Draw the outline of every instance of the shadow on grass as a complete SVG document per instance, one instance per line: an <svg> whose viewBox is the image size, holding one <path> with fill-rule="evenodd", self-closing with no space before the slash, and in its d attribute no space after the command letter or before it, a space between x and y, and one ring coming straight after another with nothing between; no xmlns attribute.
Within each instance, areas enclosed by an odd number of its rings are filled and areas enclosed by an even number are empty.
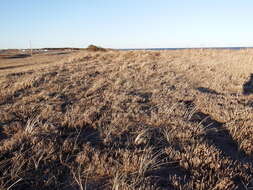
<svg viewBox="0 0 253 190"><path fill-rule="evenodd" d="M198 87L197 90L203 93L211 94L216 95L220 95L220 93L219 93L214 90L208 88L202 87Z"/></svg>
<svg viewBox="0 0 253 190"><path fill-rule="evenodd" d="M208 114L204 113L200 111L196 111L198 112L194 112L189 120L190 122L197 123L201 124L202 125L205 132L205 136L204 137L208 143L215 146L217 148L226 156L230 157L232 160L242 162L249 162L252 160L246 154L243 150L240 150L238 143L235 141L226 127L224 126L225 124L214 119ZM189 111L194 109L195 105L193 101L181 101Z"/></svg>
<svg viewBox="0 0 253 190"><path fill-rule="evenodd" d="M77 143L77 145L82 146L82 145L87 143L94 147L101 148L103 147L102 139L101 138L100 133L98 130L87 124L82 127L83 128L78 129L71 127L61 127L61 134L60 138L62 139L66 139L68 138L72 139L74 138Z"/></svg>
<svg viewBox="0 0 253 190"><path fill-rule="evenodd" d="M213 145L221 151L223 155L224 155L231 158L232 160L241 162L242 163L248 163L252 164L252 159L246 155L246 153L242 150L240 148L238 144L233 138L228 130L224 125L225 123L220 122L212 118L211 116L200 111L193 113L190 119L190 122L199 123L203 126L205 132L204 139L211 145ZM184 104L188 110L192 110L195 106L195 104L191 101L185 101Z"/></svg>
<svg viewBox="0 0 253 190"><path fill-rule="evenodd" d="M131 91L128 95L136 96L141 98L142 99L138 100L138 103L146 103L150 102L150 98L152 97L152 93L150 92L145 92Z"/></svg>
<svg viewBox="0 0 253 190"><path fill-rule="evenodd" d="M36 64L24 64L22 65L16 65L12 66L0 67L0 70L12 69L17 68L29 66L34 65Z"/></svg>
<svg viewBox="0 0 253 190"><path fill-rule="evenodd" d="M18 54L10 56L9 56L4 59L17 59L22 58L31 57L31 55L29 54Z"/></svg>
<svg viewBox="0 0 253 190"><path fill-rule="evenodd" d="M0 142L5 139L8 137L4 134L3 130L4 124L5 123L0 122Z"/></svg>
<svg viewBox="0 0 253 190"><path fill-rule="evenodd" d="M243 84L243 93L244 95L248 95L253 94L253 74L251 74L250 77L250 79L246 82Z"/></svg>

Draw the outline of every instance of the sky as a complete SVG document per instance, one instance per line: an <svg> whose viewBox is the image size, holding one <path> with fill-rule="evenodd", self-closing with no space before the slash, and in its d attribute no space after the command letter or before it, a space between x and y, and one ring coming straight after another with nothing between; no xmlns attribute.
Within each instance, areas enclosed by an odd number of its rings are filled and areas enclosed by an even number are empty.
<svg viewBox="0 0 253 190"><path fill-rule="evenodd" d="M0 30L0 49L11 48L29 48L29 41L31 41L32 48L53 47L86 47L91 44L111 48L168 48L191 47L210 47L253 46L253 0L1 0L0 5L0 17L1 21Z"/></svg>

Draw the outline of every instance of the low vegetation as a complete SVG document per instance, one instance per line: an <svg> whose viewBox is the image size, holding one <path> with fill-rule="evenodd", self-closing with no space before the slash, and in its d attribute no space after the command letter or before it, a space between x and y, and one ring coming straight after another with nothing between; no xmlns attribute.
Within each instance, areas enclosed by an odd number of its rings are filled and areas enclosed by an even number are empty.
<svg viewBox="0 0 253 190"><path fill-rule="evenodd" d="M46 54L14 59L0 59L0 189L42 189L91 190L95 189L132 190L165 190L169 189L182 190L230 190L237 189L248 190L253 189L253 124L252 77L253 50L198 50L148 51L91 51L83 50L56 55Z"/></svg>
<svg viewBox="0 0 253 190"><path fill-rule="evenodd" d="M106 49L104 48L93 45L89 45L86 49L86 50L91 51L95 52L94 51L96 52L97 51L106 51Z"/></svg>

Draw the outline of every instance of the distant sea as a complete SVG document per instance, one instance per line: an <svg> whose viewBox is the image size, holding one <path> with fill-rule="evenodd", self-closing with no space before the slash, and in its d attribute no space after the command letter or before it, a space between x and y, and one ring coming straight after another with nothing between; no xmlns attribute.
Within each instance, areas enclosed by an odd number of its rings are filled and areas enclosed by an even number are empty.
<svg viewBox="0 0 253 190"><path fill-rule="evenodd" d="M248 49L253 48L253 47L199 47L197 48L132 48L118 49L121 50L125 51L132 50L177 50L192 49L226 49L235 50Z"/></svg>

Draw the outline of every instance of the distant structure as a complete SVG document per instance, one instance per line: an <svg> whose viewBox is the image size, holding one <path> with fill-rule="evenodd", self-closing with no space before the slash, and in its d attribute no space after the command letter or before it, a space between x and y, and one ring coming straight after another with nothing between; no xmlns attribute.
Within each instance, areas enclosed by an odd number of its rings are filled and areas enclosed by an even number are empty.
<svg viewBox="0 0 253 190"><path fill-rule="evenodd" d="M33 55L32 44L30 39L29 43L30 55L32 56Z"/></svg>

